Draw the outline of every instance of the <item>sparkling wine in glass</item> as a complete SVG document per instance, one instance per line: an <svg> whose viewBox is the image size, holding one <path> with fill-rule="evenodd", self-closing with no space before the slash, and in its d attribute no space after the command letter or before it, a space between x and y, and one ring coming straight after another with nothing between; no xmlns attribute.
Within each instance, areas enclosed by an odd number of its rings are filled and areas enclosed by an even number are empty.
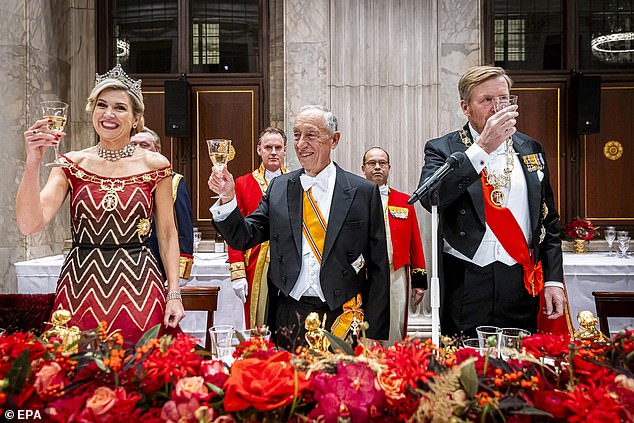
<svg viewBox="0 0 634 423"><path fill-rule="evenodd" d="M230 155L231 151L231 140L227 139L211 139L207 140L209 155L212 163L214 167L220 171L222 170L229 160ZM217 196L213 196L210 198L222 198L223 196L219 195Z"/></svg>
<svg viewBox="0 0 634 423"><path fill-rule="evenodd" d="M59 101L43 101L41 104L43 118L49 121L48 129L57 132L61 132L64 130L67 120L68 103ZM49 167L62 167L67 166L65 162L60 160L59 151L59 145L57 142L54 146L55 157L54 161L46 164Z"/></svg>
<svg viewBox="0 0 634 423"><path fill-rule="evenodd" d="M613 256L612 249L614 240L616 239L616 231L614 226L607 226L604 231L604 236L608 246L608 256Z"/></svg>

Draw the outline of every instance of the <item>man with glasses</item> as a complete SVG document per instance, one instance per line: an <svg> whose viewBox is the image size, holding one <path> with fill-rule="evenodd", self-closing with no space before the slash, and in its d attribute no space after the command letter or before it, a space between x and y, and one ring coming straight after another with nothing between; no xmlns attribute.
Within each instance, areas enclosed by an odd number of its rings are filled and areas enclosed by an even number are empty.
<svg viewBox="0 0 634 423"><path fill-rule="evenodd" d="M409 300L415 307L422 301L427 282L425 261L416 213L414 207L407 204L408 195L394 189L388 185L388 178L391 167L388 153L380 147L373 147L366 151L363 157L363 163L361 168L367 179L375 183L379 186L383 206L386 231L388 255L390 268L390 326L388 342L392 343L400 341L407 335L407 321ZM410 297L410 283L412 288Z"/></svg>
<svg viewBox="0 0 634 423"><path fill-rule="evenodd" d="M294 148L302 168L275 178L254 212L244 218L236 206L233 178L226 168L213 170L209 180L209 188L223 197L210 208L215 225L233 248L246 249L270 239L269 296L268 320L272 330L276 330L278 347L291 348L304 341L305 330L304 323L309 313L316 312L321 320L325 320L325 327L343 339L358 327L362 318L368 323L367 337L377 340L386 340L389 332L389 281L385 229L378 186L337 166L331 159L331 153L337 146L341 137L334 114L324 107L312 105L302 107L296 117L294 124Z"/></svg>
<svg viewBox="0 0 634 423"><path fill-rule="evenodd" d="M269 262L269 242L267 241L245 251L237 250L229 247L228 252L233 290L244 304L245 321L247 329L261 326L265 323L264 319L268 292L266 280ZM259 167L252 172L237 178L235 182L235 193L238 207L243 216L247 216L256 209L273 178L287 172L283 165L286 152L287 137L283 130L267 126L259 135L257 146L257 153L262 161Z"/></svg>

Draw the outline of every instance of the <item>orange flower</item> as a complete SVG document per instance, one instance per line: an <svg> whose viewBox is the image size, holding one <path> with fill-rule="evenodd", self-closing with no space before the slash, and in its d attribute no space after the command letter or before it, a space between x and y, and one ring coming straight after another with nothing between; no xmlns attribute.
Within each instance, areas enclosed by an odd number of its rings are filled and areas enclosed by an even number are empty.
<svg viewBox="0 0 634 423"><path fill-rule="evenodd" d="M404 380L393 373L388 371L383 371L377 376L377 380L379 387L384 391L387 400L389 404L397 403L405 398L404 389L405 391L406 384Z"/></svg>
<svg viewBox="0 0 634 423"><path fill-rule="evenodd" d="M295 397L295 391L299 396L310 384L304 372L298 372L297 387L295 381L295 368L290 364L291 354L287 352L279 352L265 360L254 358L248 358L236 361L231 368L231 375L224 384L225 396L224 407L226 411L230 412L243 410L251 406L260 411L266 411L289 405Z"/></svg>

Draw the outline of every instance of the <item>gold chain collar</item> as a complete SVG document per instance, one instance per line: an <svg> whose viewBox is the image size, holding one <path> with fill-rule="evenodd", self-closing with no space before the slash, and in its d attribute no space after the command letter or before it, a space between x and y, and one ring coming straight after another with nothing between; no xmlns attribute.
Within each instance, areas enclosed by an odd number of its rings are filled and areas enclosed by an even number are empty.
<svg viewBox="0 0 634 423"><path fill-rule="evenodd" d="M501 173L497 174L490 171L485 166L487 184L494 188L491 194L491 200L495 205L500 207L504 205L505 201L505 194L501 188L509 186L512 172L514 168L514 154L512 138L509 137L505 142L507 143L505 162L505 166ZM468 136L466 130L462 129L459 132L461 140L465 146L469 147L472 145L472 141Z"/></svg>

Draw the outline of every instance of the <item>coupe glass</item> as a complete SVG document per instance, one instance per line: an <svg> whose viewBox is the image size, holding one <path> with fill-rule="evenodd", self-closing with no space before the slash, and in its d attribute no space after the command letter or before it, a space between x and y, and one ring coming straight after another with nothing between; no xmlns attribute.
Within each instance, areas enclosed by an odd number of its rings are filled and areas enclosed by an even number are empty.
<svg viewBox="0 0 634 423"><path fill-rule="evenodd" d="M607 226L604 231L604 236L608 246L608 256L613 256L612 249L614 240L616 239L616 231L614 226Z"/></svg>
<svg viewBox="0 0 634 423"><path fill-rule="evenodd" d="M67 120L68 104L60 101L43 101L41 103L42 113L44 118L52 122L48 124L48 129L57 132L61 132L64 130ZM59 151L59 142L54 144L55 160L45 165L49 167L64 167L68 165L60 160Z"/></svg>
<svg viewBox="0 0 634 423"><path fill-rule="evenodd" d="M231 151L231 145L232 141L228 139L211 139L207 141L209 154L211 161L214 167L220 171L222 170L229 160L230 155ZM219 195L217 196L213 196L210 198L223 198L223 196Z"/></svg>

